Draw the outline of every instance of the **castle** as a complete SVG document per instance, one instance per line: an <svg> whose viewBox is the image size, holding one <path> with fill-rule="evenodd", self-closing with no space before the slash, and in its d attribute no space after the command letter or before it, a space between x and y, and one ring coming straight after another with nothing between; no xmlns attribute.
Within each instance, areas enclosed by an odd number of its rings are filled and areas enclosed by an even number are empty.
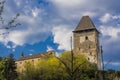
<svg viewBox="0 0 120 80"><path fill-rule="evenodd" d="M17 60L16 61L17 68L17 72L22 72L24 69L24 63L28 62L32 62L33 64L33 65L37 63L41 58L47 58L48 55L52 56L50 55L55 56L55 52L53 50L51 51L45 52L32 55L27 56L23 56L23 55Z"/></svg>
<svg viewBox="0 0 120 80"><path fill-rule="evenodd" d="M80 53L84 54L89 61L93 63L96 63L96 65L99 61L99 57L98 57L100 53L98 52L100 52L99 47L99 32L96 28L89 16L83 16L81 20L78 25L73 32L73 36L74 40L73 38L74 42L73 41L74 45L74 53Z"/></svg>
<svg viewBox="0 0 120 80"><path fill-rule="evenodd" d="M99 44L99 32L96 28L89 16L83 16L78 25L73 32L73 36L74 40L73 38L74 47L73 52L77 54L84 54L88 60L92 63L94 63L98 64L99 62L99 55L100 57L99 53L100 55ZM17 69L20 69L26 61L32 61L33 63L37 61L42 57L44 57L48 54L56 55L55 54L55 52L54 51L50 51L48 52L36 54L29 56L25 56L27 57L22 56L16 61L17 65Z"/></svg>

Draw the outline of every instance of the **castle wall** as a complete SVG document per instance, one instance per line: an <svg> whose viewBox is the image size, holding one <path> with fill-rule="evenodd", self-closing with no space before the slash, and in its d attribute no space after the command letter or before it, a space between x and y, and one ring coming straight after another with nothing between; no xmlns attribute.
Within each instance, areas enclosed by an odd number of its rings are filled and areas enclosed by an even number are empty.
<svg viewBox="0 0 120 80"><path fill-rule="evenodd" d="M98 34L95 30L91 30L91 31L78 32L74 32L73 34L74 38L74 53L84 54L89 61L93 63L97 63L98 61L98 57L97 59L98 53L99 42L98 39ZM86 39L87 37L87 41Z"/></svg>

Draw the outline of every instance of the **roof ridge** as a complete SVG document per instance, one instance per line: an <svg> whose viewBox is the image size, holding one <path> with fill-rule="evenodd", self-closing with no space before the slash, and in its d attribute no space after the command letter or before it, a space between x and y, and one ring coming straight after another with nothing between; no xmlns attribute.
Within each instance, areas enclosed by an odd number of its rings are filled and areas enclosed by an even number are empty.
<svg viewBox="0 0 120 80"><path fill-rule="evenodd" d="M43 56L43 55L46 56L46 54L52 53L55 54L55 51L54 50L50 50L52 51L38 53L39 54L27 55L29 56L20 57L17 61L27 60L30 59L39 58Z"/></svg>

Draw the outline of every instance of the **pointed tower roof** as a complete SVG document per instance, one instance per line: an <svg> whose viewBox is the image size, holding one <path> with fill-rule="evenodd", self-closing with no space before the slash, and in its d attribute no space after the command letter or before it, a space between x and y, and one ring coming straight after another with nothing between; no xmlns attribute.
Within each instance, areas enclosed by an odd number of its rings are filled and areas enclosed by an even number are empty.
<svg viewBox="0 0 120 80"><path fill-rule="evenodd" d="M88 30L97 30L95 27L95 26L89 16L83 16L75 30L73 32L83 31Z"/></svg>

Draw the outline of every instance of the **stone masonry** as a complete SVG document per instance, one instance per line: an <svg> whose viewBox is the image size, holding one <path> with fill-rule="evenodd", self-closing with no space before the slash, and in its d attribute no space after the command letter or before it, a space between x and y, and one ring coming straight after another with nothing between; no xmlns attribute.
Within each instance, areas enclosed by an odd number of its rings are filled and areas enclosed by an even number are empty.
<svg viewBox="0 0 120 80"><path fill-rule="evenodd" d="M74 53L79 54L84 54L87 59L92 63L96 63L96 64L98 63L99 49L99 33L97 29L95 27L92 21L89 16L83 16L80 22L76 28L73 32L73 36L74 40L73 38L74 42L73 41L74 45Z"/></svg>

